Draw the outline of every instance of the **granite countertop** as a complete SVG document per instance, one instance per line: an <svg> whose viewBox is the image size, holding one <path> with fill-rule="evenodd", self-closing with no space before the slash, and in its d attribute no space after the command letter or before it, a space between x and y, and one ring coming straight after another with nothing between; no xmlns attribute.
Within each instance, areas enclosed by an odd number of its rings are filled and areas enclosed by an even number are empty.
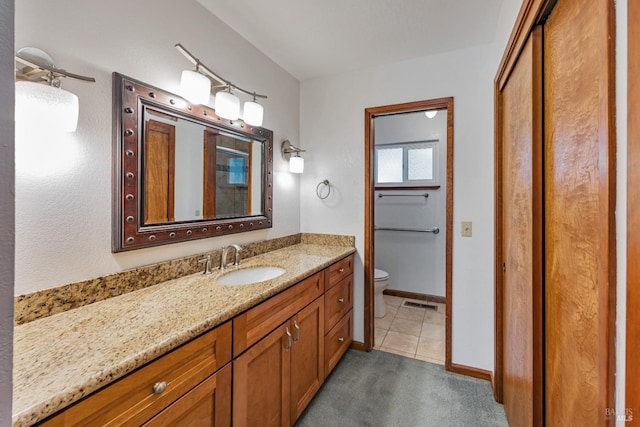
<svg viewBox="0 0 640 427"><path fill-rule="evenodd" d="M13 426L29 426L75 402L94 391L209 330L355 251L353 247L319 245L302 243L243 260L239 267L230 267L226 272L253 266L276 266L287 270L284 274L274 279L250 285L226 286L218 284L215 279L221 275L219 270L210 275L194 274L16 326L14 332L13 401Z"/></svg>

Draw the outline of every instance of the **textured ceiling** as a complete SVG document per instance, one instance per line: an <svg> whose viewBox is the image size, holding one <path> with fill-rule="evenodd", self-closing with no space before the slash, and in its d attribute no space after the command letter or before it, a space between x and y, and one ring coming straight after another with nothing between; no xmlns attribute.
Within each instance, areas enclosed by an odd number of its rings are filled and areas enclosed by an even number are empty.
<svg viewBox="0 0 640 427"><path fill-rule="evenodd" d="M196 0L292 75L301 80L420 57L492 42L494 37L502 0L261 0Z"/></svg>

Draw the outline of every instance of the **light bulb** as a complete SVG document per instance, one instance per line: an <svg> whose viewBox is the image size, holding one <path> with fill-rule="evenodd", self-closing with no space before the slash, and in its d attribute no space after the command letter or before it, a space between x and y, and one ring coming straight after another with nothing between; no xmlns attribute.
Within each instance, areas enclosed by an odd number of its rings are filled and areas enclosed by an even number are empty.
<svg viewBox="0 0 640 427"><path fill-rule="evenodd" d="M304 169L304 159L301 157L295 156L290 158L289 163L289 168L290 172L295 173L303 173Z"/></svg>
<svg viewBox="0 0 640 427"><path fill-rule="evenodd" d="M244 122L252 126L261 126L263 122L263 117L264 109L261 105L254 101L248 101L244 103L243 118Z"/></svg>
<svg viewBox="0 0 640 427"><path fill-rule="evenodd" d="M59 88L45 84L24 81L20 81L15 83L15 122L24 123L61 130L68 132L76 132L79 112L79 104L78 97L74 94Z"/></svg>
<svg viewBox="0 0 640 427"><path fill-rule="evenodd" d="M205 76L196 71L184 70L181 75L180 92L183 97L194 104L207 104L209 101L211 90L211 81Z"/></svg>
<svg viewBox="0 0 640 427"><path fill-rule="evenodd" d="M217 115L222 118L230 120L235 120L239 118L240 108L240 102L239 98L232 94L228 92L218 92L215 96L215 104L214 108Z"/></svg>

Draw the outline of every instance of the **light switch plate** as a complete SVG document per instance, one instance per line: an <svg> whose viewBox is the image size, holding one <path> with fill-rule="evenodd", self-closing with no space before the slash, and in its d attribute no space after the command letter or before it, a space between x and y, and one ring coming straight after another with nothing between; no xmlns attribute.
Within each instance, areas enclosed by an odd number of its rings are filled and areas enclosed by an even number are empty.
<svg viewBox="0 0 640 427"><path fill-rule="evenodd" d="M462 221L461 224L461 236L464 237L472 237L472 222L470 221Z"/></svg>

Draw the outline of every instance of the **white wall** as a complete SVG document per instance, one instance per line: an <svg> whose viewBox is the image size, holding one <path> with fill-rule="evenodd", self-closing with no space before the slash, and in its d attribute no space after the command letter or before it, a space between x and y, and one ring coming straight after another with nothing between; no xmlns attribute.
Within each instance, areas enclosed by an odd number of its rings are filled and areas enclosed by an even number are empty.
<svg viewBox="0 0 640 427"><path fill-rule="evenodd" d="M444 297L446 292L446 201L447 117L446 110L442 110L433 118L428 118L421 112L417 112L376 117L374 121L374 140L376 145L398 142L437 140L434 144L436 156L434 160L435 185L440 185L440 189L432 190L376 191L374 199L374 220L376 225L386 227L429 229L437 226L440 230L440 234L376 230L374 239L375 267L389 272L389 289ZM409 197L397 196L379 198L378 194L413 194ZM428 198L421 196L426 193Z"/></svg>
<svg viewBox="0 0 640 427"><path fill-rule="evenodd" d="M103 2L72 0L57 3L46 0L33 0L16 4L15 46L37 46L53 56L59 66L77 73L94 76L98 82L93 84L72 80L63 81L63 86L80 97L80 117L77 133L59 136L36 134L32 129L17 136L16 209L16 295L112 273L134 267L215 249L231 242L241 243L299 233L299 182L287 170L287 166L277 153L282 139L297 141L299 132L299 82L262 54L194 0L145 2L118 0ZM117 254L111 254L111 228L112 72L116 71L158 87L177 93L181 71L192 66L173 46L180 42L215 71L240 86L266 94L264 127L274 130L274 228ZM60 153L55 162L36 163L40 153L48 160ZM27 161L25 154L33 154Z"/></svg>
<svg viewBox="0 0 640 427"><path fill-rule="evenodd" d="M493 366L493 106L492 83L496 68L494 46L488 45L307 81L301 83L301 146L306 149L306 170L301 182L301 227L304 232L331 232L355 235L358 253L355 274L355 339L363 341L364 173L364 108L405 102L454 96L454 173L453 300L452 358L454 363L492 370ZM334 187L330 198L322 202L314 195L317 182L328 178ZM460 238L460 224L462 220L474 222L474 237Z"/></svg>
<svg viewBox="0 0 640 427"><path fill-rule="evenodd" d="M616 106L617 124L617 192L616 221L617 233L617 281L616 346L616 414L625 414L625 402L626 348L627 276L626 272L627 242L627 130L627 25L627 0L617 0L616 5ZM615 423L620 427L627 425L623 420L619 420ZM637 418L640 414L632 414Z"/></svg>
<svg viewBox="0 0 640 427"><path fill-rule="evenodd" d="M0 426L7 426L11 425L12 389L13 324L14 251L14 127L13 123L14 107L14 70L15 66L13 58L14 22L14 0L0 1L0 100L0 168Z"/></svg>

